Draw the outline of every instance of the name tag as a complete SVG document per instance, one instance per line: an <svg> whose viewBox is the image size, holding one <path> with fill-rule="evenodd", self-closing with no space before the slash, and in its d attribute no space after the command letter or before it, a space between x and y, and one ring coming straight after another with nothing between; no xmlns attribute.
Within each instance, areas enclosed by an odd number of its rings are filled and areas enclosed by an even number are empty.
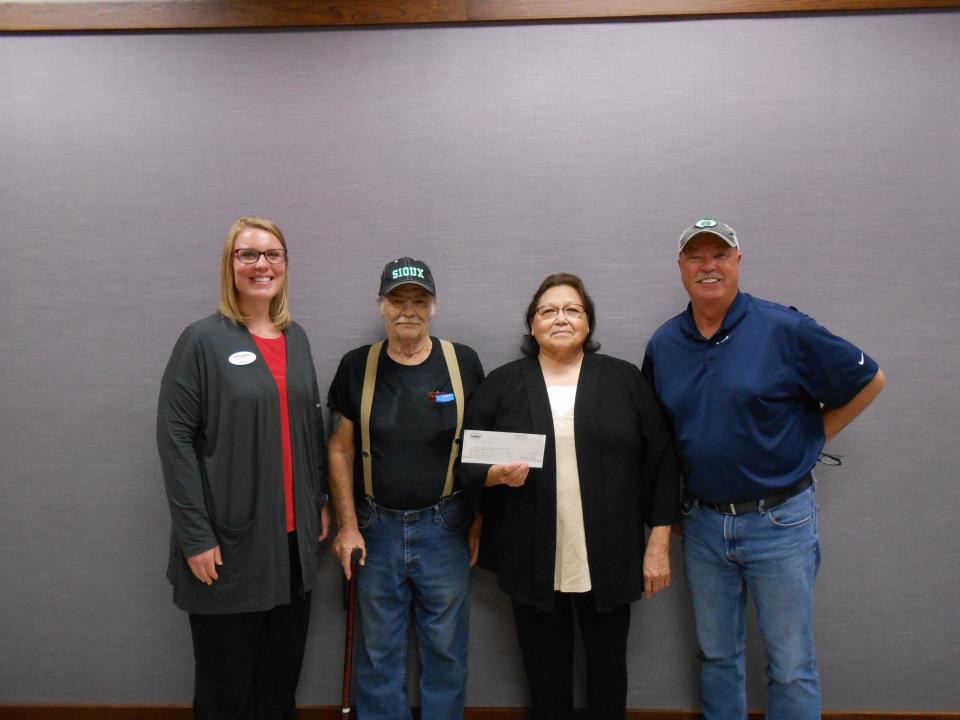
<svg viewBox="0 0 960 720"><path fill-rule="evenodd" d="M231 354L228 358L228 360L231 364L239 366L247 365L253 363L257 358L256 354L248 351L241 351Z"/></svg>
<svg viewBox="0 0 960 720"><path fill-rule="evenodd" d="M431 393L427 395L432 402L440 404L445 403L455 402L456 397L454 393L449 393L441 394Z"/></svg>

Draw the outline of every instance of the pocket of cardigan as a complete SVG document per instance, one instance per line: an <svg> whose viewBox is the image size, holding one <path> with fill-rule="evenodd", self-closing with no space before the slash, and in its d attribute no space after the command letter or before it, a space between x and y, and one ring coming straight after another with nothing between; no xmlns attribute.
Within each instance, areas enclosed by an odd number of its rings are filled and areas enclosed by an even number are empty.
<svg viewBox="0 0 960 720"><path fill-rule="evenodd" d="M213 586L225 587L233 585L244 579L249 582L250 567L256 567L256 561L252 553L252 537L254 520L252 518L245 526L238 528L232 528L214 521L214 529L220 545L222 565L217 568L218 579Z"/></svg>
<svg viewBox="0 0 960 720"><path fill-rule="evenodd" d="M217 467L208 463L205 474L205 492L208 511L216 528L220 528L230 533L243 533L251 526L257 514L260 497L259 487L261 479L257 473L241 472L229 462L222 461Z"/></svg>

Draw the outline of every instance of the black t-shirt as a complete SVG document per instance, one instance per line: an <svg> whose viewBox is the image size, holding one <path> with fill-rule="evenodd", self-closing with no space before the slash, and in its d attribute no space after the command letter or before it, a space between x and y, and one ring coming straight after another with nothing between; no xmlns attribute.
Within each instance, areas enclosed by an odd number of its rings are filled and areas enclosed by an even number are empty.
<svg viewBox="0 0 960 720"><path fill-rule="evenodd" d="M424 362L413 366L400 365L388 356L385 343L381 351L370 421L373 489L375 502L385 507L404 510L431 506L441 499L456 422L456 404L452 399L452 387L440 343L432 337L432 351ZM355 497L360 500L364 495L361 447L360 406L365 367L370 344L348 352L342 359L328 393L328 405L354 424L355 453L354 474ZM469 347L454 343L466 402L483 380L484 374L477 354Z"/></svg>

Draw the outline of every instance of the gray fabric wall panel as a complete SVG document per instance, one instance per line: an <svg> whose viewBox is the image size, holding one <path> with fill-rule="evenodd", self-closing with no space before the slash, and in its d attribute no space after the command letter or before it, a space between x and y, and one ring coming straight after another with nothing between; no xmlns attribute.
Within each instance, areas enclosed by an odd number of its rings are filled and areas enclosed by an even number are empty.
<svg viewBox="0 0 960 720"><path fill-rule="evenodd" d="M343 352L379 334L374 301L381 263L405 253L430 261L440 286L435 332L474 345L489 370L516 356L523 308L543 274L564 268L581 273L595 297L603 351L639 362L649 333L686 303L673 256L674 238L694 218L713 212L736 227L744 243L743 287L752 293L799 307L877 356L890 381L876 405L831 445L846 463L819 473L824 562L817 590L817 635L827 709L957 710L960 637L951 599L960 594L954 521L958 509L958 283L952 261L960 218L960 12L527 26L449 27L369 30L1 37L0 42L0 248L7 275L2 285L0 451L0 702L179 703L190 698L192 665L187 619L173 607L163 573L169 523L153 438L156 395L164 363L181 328L215 308L218 249L232 220L255 212L277 220L290 240L293 312L309 333L324 391ZM678 562L676 587L633 608L630 703L634 708L696 706L695 642ZM487 573L474 575L470 705L523 705L526 696L507 603ZM338 573L329 557L321 569L300 696L304 704L337 702L343 630ZM763 704L763 651L750 633L750 705Z"/></svg>

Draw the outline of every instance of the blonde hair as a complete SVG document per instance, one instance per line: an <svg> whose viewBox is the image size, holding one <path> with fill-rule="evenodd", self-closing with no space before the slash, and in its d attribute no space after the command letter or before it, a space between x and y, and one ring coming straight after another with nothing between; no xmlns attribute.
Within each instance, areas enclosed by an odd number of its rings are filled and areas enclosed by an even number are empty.
<svg viewBox="0 0 960 720"><path fill-rule="evenodd" d="M284 250L288 249L282 232L274 222L260 217L242 217L235 222L229 232L223 247L220 278L220 297L219 310L222 315L238 324L246 324L251 318L244 315L239 306L234 276L234 244L237 237L243 230L250 228L260 229L269 233L278 239ZM280 289L272 299L269 308L271 320L276 328L281 331L293 323L289 310L287 273L284 274Z"/></svg>

